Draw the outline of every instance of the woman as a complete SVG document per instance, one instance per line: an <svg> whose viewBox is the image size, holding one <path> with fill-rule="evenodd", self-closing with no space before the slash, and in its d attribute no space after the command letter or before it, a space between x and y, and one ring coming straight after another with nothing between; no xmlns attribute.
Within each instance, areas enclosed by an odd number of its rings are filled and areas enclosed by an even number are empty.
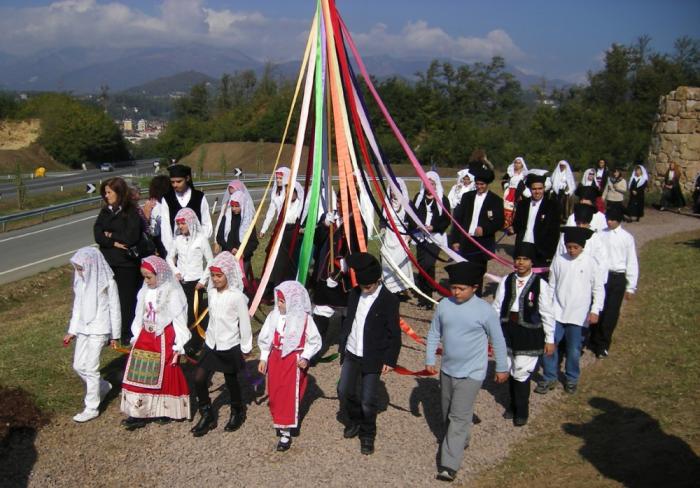
<svg viewBox="0 0 700 488"><path fill-rule="evenodd" d="M663 191L660 203L660 210L664 210L668 207L680 209L680 208L685 206L685 200L680 185L681 167L675 162L669 162L669 168L665 175L663 185Z"/></svg>
<svg viewBox="0 0 700 488"><path fill-rule="evenodd" d="M389 187L388 196L385 200L384 216L388 220L387 212L391 212L391 216L397 228L402 234L398 235L389 227L384 229L382 243L380 251L381 257L383 283L391 293L400 294L400 298L406 299L405 291L414 284L412 264L406 252L399 239L403 240L406 246L409 242L409 237L404 234L406 225L406 211L399 197L393 189ZM404 201L409 199L408 192L405 182L400 178L396 178L396 182L401 191ZM396 271L400 272L402 276Z"/></svg>
<svg viewBox="0 0 700 488"><path fill-rule="evenodd" d="M268 208L259 236L261 240L266 233L270 225L275 217L279 218L280 213L283 208L285 203L287 186L289 182L290 170L288 167L279 167L275 173L276 183L275 189L270 193L270 202Z"/></svg>
<svg viewBox="0 0 700 488"><path fill-rule="evenodd" d="M508 167L505 175L503 176L502 183L504 191L504 225L506 228L512 225L516 203L522 198L523 192L526 188L525 181L528 171L524 158L520 157L516 157Z"/></svg>
<svg viewBox="0 0 700 488"><path fill-rule="evenodd" d="M475 190L475 185L473 177L467 168L462 170L458 171L456 184L451 189L448 195L448 199L450 203L450 208L453 210L460 204L462 197L467 192Z"/></svg>
<svg viewBox="0 0 700 488"><path fill-rule="evenodd" d="M619 168L614 168L612 171L604 190L602 197L606 204L606 209L615 206L622 208L625 195L627 191L627 183L623 177Z"/></svg>
<svg viewBox="0 0 700 488"><path fill-rule="evenodd" d="M155 244L158 255L164 259L166 256L166 251L161 239L162 199L171 187L169 177L165 175L158 175L153 178L149 185L149 197L143 207L143 211L144 215L148 221L148 227L147 232Z"/></svg>
<svg viewBox="0 0 700 488"><path fill-rule="evenodd" d="M94 227L94 238L109 265L114 273L114 278L118 288L121 312L121 339L124 344L129 344L131 337L131 324L133 320L137 294L142 285L142 278L139 269L139 257L128 251L132 246L136 246L142 236L142 222L138 212L133 204L127 184L122 178L116 177L106 180L101 186L100 191L104 201L104 206L98 215Z"/></svg>
<svg viewBox="0 0 700 488"><path fill-rule="evenodd" d="M648 184L648 175L646 169L641 165L636 165L633 170L629 183L628 191L629 193L629 199L627 209L627 215L630 220L634 219L638 222L644 214L645 191Z"/></svg>
<svg viewBox="0 0 700 488"><path fill-rule="evenodd" d="M606 160L602 158L598 160L596 169L595 170L595 180L598 190L602 193L607 183L609 174L608 168Z"/></svg>
<svg viewBox="0 0 700 488"><path fill-rule="evenodd" d="M572 211L572 197L576 189L576 185L573 173L567 160L560 160L552 174L552 189L556 196L561 210L562 222L564 222L567 217Z"/></svg>

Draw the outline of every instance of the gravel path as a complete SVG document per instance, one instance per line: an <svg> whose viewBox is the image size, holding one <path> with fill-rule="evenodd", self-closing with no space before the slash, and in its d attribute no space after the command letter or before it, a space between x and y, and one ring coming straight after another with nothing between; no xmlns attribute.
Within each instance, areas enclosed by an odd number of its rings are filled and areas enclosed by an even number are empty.
<svg viewBox="0 0 700 488"><path fill-rule="evenodd" d="M320 484L331 486L435 486L436 451L441 430L438 381L432 378L415 378L391 374L384 377L375 454L369 457L360 455L358 439L343 440L342 426L336 419L338 404L335 391L339 370L338 362L320 365L312 369L305 401L308 412L291 450L285 453L274 452L276 442L268 408L263 397L253 402L254 392L242 379L249 402L248 419L240 431L226 434L222 425L228 417L227 393L221 387L223 376L215 375L212 395L219 410L219 427L202 438L194 439L189 432L192 423L184 422L161 426L153 424L135 432L127 432L120 428L119 398L114 393L103 415L85 425L76 425L68 415L55 418L51 424L40 431L36 441L36 462L29 479L29 486L41 487L50 486L241 486ZM474 428L470 447L458 477L458 484L468 484L480 470L505 458L512 443L535 433L528 426L518 429L501 417L507 388L487 380L477 400L476 411L481 420ZM638 247L653 239L678 231L700 229L700 220L649 210L644 222L624 225L636 237ZM399 364L412 369L423 369L424 348L404 336ZM417 309L411 303L402 305L403 316L422 335L426 334L431 314ZM559 388L552 395L532 395L531 417L543 415L547 406L562 396ZM583 357L583 368L592 361L591 354ZM10 457L19 458L28 454L15 451ZM503 274L503 270L492 265L494 273ZM255 364L249 361L248 367L251 371ZM512 249L506 242L505 250Z"/></svg>

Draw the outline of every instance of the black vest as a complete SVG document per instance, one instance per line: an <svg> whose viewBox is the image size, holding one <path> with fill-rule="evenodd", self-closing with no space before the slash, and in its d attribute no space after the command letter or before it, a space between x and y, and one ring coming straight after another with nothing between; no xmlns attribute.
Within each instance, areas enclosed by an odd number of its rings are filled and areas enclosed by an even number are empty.
<svg viewBox="0 0 700 488"><path fill-rule="evenodd" d="M524 286L519 298L518 325L532 329L538 329L542 328L542 322L538 306L541 279L539 275L533 273ZM517 274L512 272L506 279L505 284L505 293L501 308L500 314L501 322L505 323L509 322L510 310L516 297L512 289L516 286Z"/></svg>
<svg viewBox="0 0 700 488"><path fill-rule="evenodd" d="M168 205L171 229L175 230L175 215L183 208L180 204L175 194L174 190L170 189L163 198L164 198ZM200 222L202 222L201 207L201 202L204 197L204 193L198 190L191 189L191 196L189 201L185 207L192 209L196 214Z"/></svg>

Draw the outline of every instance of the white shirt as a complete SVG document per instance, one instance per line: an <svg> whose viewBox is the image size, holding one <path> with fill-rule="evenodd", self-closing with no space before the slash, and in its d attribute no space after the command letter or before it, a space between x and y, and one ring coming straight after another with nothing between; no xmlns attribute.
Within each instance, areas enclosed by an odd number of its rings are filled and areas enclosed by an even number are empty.
<svg viewBox="0 0 700 488"><path fill-rule="evenodd" d="M582 326L587 324L587 316L589 312L599 315L604 305L605 295L604 285L591 256L581 253L576 259L572 259L569 254L556 256L550 269L549 280L549 285L553 290L552 307L554 318L558 323Z"/></svg>
<svg viewBox="0 0 700 488"><path fill-rule="evenodd" d="M165 249L168 250L172 245L174 234L169 216L170 216L170 210L167 202L164 197L161 202L161 240ZM201 221L201 232L205 235L208 240L211 236L213 231L213 225L211 220L210 209L205 195L202 199L200 207ZM184 208L189 202L193 191L189 188L182 194L175 193L177 199L180 205Z"/></svg>
<svg viewBox="0 0 700 488"><path fill-rule="evenodd" d="M596 232L601 231L607 228L607 220L604 213L597 211L593 216L590 225L590 229ZM572 213L567 219L566 226L576 226L575 215Z"/></svg>
<svg viewBox="0 0 700 488"><path fill-rule="evenodd" d="M529 207L527 224L525 233L523 237L523 242L535 243L534 230L537 214L543 199L541 199L537 201L532 200Z"/></svg>
<svg viewBox="0 0 700 488"><path fill-rule="evenodd" d="M486 196L488 192L479 193L477 192L475 196L473 210L470 225L468 231L470 235L474 235L477 227L480 213Z"/></svg>
<svg viewBox="0 0 700 488"><path fill-rule="evenodd" d="M587 241L582 253L592 257L596 265L596 268L604 285L607 281L607 277L609 269L607 250L602 241L600 236L601 232L595 232ZM557 255L562 256L566 255L567 253L564 240L564 234L561 233L557 248Z"/></svg>
<svg viewBox="0 0 700 488"><path fill-rule="evenodd" d="M286 322L286 315L268 315L262 327L258 336L258 346L260 350L260 361L267 361L272 348L274 337L274 333L277 332L283 341ZM322 341L320 334L314 321L311 315L307 315L305 328L304 345L300 357L308 361L321 349ZM278 316L279 318L276 324L271 324L273 316Z"/></svg>
<svg viewBox="0 0 700 488"><path fill-rule="evenodd" d="M222 291L211 288L208 294L209 321L206 333L205 343L210 349L222 351L228 350L240 344L242 353L247 354L252 350L252 333L246 297L238 290L228 288Z"/></svg>
<svg viewBox="0 0 700 488"><path fill-rule="evenodd" d="M608 267L610 272L624 272L626 277L626 291L633 294L636 290L639 271L634 238L630 233L623 229L620 224L616 229L607 229L600 234L603 245L607 252L608 260Z"/></svg>
<svg viewBox="0 0 700 488"><path fill-rule="evenodd" d="M81 303L83 295L80 291L84 289L86 283L82 282L74 299L73 310L68 330L68 333L73 335L84 334L108 335L113 339L120 339L121 335L121 312L117 286L114 280L110 279L107 288L103 290L99 296L96 315L91 322L85 323L81 316Z"/></svg>
<svg viewBox="0 0 700 488"><path fill-rule="evenodd" d="M376 300L382 288L380 284L373 293L368 295L362 294L359 299L352 327L346 345L346 350L358 357L363 357L363 344L365 323L368 312Z"/></svg>
<svg viewBox="0 0 700 488"><path fill-rule="evenodd" d="M542 322L546 343L554 343L555 324L552 309L552 289L544 279L540 279L540 291L538 299L538 309ZM499 284L492 305L497 314L500 316L502 304L505 297L506 281L510 275L506 275ZM519 312L519 298L525 285L532 275L531 273L524 277L516 277L516 287L514 300L510 310L512 312Z"/></svg>
<svg viewBox="0 0 700 488"><path fill-rule="evenodd" d="M157 201L152 209L149 222L149 231L152 236L161 236L162 216L162 203Z"/></svg>
<svg viewBox="0 0 700 488"><path fill-rule="evenodd" d="M276 193L276 189L272 196L261 230L261 233L266 233L268 229L274 218L278 216L281 210L284 206L285 199L286 195L286 185L283 191L281 191L279 195Z"/></svg>
<svg viewBox="0 0 700 488"><path fill-rule="evenodd" d="M198 281L202 284L206 284L209 277L209 266L213 259L212 251L208 239L200 233L194 237L179 235L174 240L173 245L168 251L166 260L170 266L175 275L180 274L183 281Z"/></svg>

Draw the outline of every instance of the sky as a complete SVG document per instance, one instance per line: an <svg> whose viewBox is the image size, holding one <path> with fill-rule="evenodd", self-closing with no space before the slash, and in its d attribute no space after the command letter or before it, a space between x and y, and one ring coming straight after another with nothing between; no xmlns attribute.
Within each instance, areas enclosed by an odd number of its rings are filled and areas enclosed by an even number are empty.
<svg viewBox="0 0 700 488"><path fill-rule="evenodd" d="M487 61L494 55L503 55L508 63L528 73L575 82L585 82L587 71L601 69L605 53L612 43L630 44L645 33L652 38L652 48L661 52L672 52L674 40L684 35L700 39L700 0L490 0L337 0L337 6L363 55L389 55L395 57L447 57L462 61ZM279 62L300 59L315 6L315 0L56 0L0 0L0 52L22 57L46 50L65 47L100 47L123 48L172 45L194 42L236 49L258 60Z"/></svg>

